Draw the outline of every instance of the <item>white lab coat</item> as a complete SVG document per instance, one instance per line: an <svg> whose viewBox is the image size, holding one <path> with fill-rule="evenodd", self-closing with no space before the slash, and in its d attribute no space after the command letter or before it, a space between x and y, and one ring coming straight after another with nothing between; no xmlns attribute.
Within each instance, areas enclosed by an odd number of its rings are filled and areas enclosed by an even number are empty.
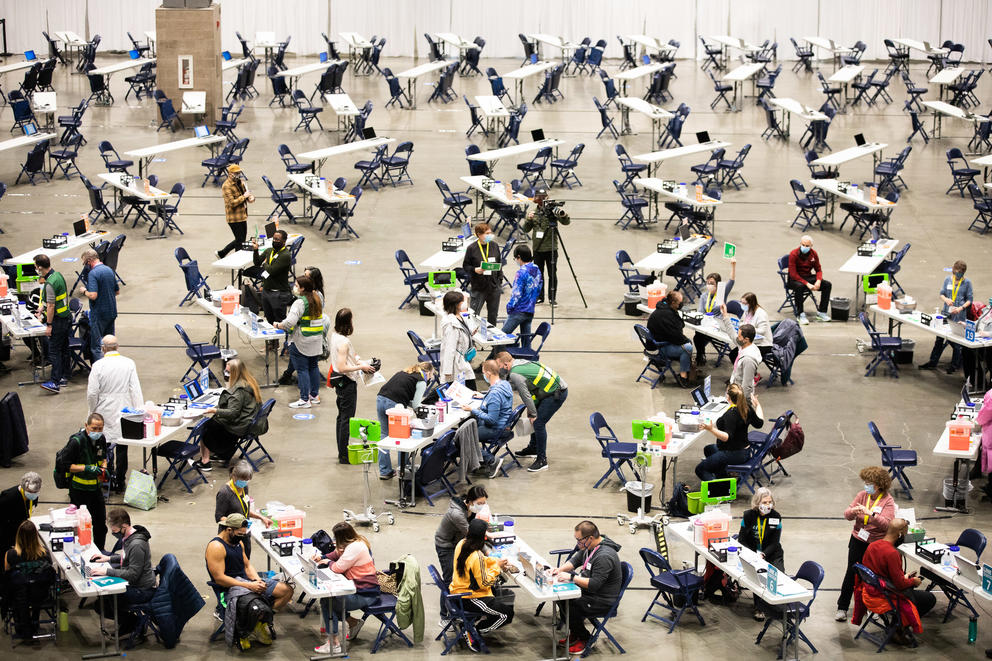
<svg viewBox="0 0 992 661"><path fill-rule="evenodd" d="M88 380L87 393L87 400L89 411L101 414L104 419L104 435L108 444L117 443L121 438L120 418L122 410L127 407L140 409L145 405L134 361L115 351L107 353L92 366Z"/></svg>

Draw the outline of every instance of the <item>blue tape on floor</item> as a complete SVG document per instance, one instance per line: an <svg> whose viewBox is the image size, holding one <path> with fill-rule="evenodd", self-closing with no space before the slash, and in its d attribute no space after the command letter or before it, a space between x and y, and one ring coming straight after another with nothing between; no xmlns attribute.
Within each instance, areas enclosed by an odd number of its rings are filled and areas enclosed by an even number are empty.
<svg viewBox="0 0 992 661"><path fill-rule="evenodd" d="M344 263L347 265L360 265L362 261L353 259L351 260L346 260Z"/></svg>
<svg viewBox="0 0 992 661"><path fill-rule="evenodd" d="M314 418L314 414L299 413L301 414L293 414L293 418L297 420L310 420Z"/></svg>
<svg viewBox="0 0 992 661"><path fill-rule="evenodd" d="M78 261L78 258L72 257L61 258L63 262L74 262Z"/></svg>

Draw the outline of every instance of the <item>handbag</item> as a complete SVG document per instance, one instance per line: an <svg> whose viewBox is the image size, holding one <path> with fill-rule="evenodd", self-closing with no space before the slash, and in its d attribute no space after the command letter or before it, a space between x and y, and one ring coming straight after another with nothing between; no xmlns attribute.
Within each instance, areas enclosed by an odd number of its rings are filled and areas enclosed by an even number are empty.
<svg viewBox="0 0 992 661"><path fill-rule="evenodd" d="M123 500L124 504L146 511L155 507L157 502L157 490L154 478L149 474L143 471L133 470L129 476L127 486Z"/></svg>
<svg viewBox="0 0 992 661"><path fill-rule="evenodd" d="M398 585L395 574L381 571L377 571L376 576L379 584L380 590L383 593L394 595L398 595Z"/></svg>
<svg viewBox="0 0 992 661"><path fill-rule="evenodd" d="M463 355L466 361L470 363L477 356L477 351L472 342L472 334L466 323L463 319L459 318L459 321L463 329L469 337L469 348Z"/></svg>

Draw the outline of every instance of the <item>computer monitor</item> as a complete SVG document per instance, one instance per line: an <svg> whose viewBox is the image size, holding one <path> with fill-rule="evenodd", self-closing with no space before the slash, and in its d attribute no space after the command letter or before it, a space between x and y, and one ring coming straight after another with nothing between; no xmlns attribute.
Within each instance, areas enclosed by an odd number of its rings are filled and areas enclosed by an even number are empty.
<svg viewBox="0 0 992 661"><path fill-rule="evenodd" d="M736 478L724 478L701 482L700 493L700 502L709 503L724 501L732 501L736 499L737 486L737 482Z"/></svg>
<svg viewBox="0 0 992 661"><path fill-rule="evenodd" d="M266 236L271 238L278 229L278 226L276 222L269 222L264 225Z"/></svg>
<svg viewBox="0 0 992 661"><path fill-rule="evenodd" d="M324 63L328 61L328 53L326 52L321 52L319 55L319 62Z"/></svg>
<svg viewBox="0 0 992 661"><path fill-rule="evenodd" d="M133 49L129 51L129 53L130 59L134 60L139 59L141 53L137 50Z"/></svg>
<svg viewBox="0 0 992 661"><path fill-rule="evenodd" d="M33 123L28 123L23 125L23 129L24 135L29 136L33 135L37 133L37 126Z"/></svg>
<svg viewBox="0 0 992 661"><path fill-rule="evenodd" d="M859 133L854 136L855 141L857 146L862 146L867 143L866 142L866 141L863 134Z"/></svg>
<svg viewBox="0 0 992 661"><path fill-rule="evenodd" d="M28 61L33 61L37 59L35 52L32 50L28 50L24 52L25 59Z"/></svg>
<svg viewBox="0 0 992 661"><path fill-rule="evenodd" d="M538 128L531 131L532 140L535 142L539 142L545 140L544 132L542 128Z"/></svg>
<svg viewBox="0 0 992 661"><path fill-rule="evenodd" d="M701 131L696 133L697 140L700 144L710 142L710 137L707 131Z"/></svg>
<svg viewBox="0 0 992 661"><path fill-rule="evenodd" d="M74 222L73 225L74 236L81 236L87 232L87 223L86 219L81 219Z"/></svg>
<svg viewBox="0 0 992 661"><path fill-rule="evenodd" d="M199 379L193 379L180 384L190 403L199 398L203 394L203 390L200 388Z"/></svg>
<svg viewBox="0 0 992 661"><path fill-rule="evenodd" d="M456 273L452 270L446 271L431 271L428 275L428 286L432 288L438 288L438 289L455 287L457 284Z"/></svg>
<svg viewBox="0 0 992 661"><path fill-rule="evenodd" d="M702 386L698 386L691 391L692 398L696 405L701 407L708 403L708 399L706 395Z"/></svg>
<svg viewBox="0 0 992 661"><path fill-rule="evenodd" d="M207 137L210 135L209 126L204 125L194 127L194 135L198 138Z"/></svg>
<svg viewBox="0 0 992 661"><path fill-rule="evenodd" d="M889 273L875 273L875 274L862 275L862 289L865 294L872 294L876 293L877 287L882 281L889 282Z"/></svg>
<svg viewBox="0 0 992 661"><path fill-rule="evenodd" d="M222 56L225 61L230 61L232 58L230 51L224 50L226 51L222 51Z"/></svg>
<svg viewBox="0 0 992 661"><path fill-rule="evenodd" d="M364 127L363 130L363 139L372 139L376 138L376 134L373 127Z"/></svg>

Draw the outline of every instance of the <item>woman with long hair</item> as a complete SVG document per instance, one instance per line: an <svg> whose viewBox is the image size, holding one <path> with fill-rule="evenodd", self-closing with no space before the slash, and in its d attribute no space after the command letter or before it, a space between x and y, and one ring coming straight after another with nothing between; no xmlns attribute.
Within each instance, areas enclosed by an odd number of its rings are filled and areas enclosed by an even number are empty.
<svg viewBox="0 0 992 661"><path fill-rule="evenodd" d="M50 563L49 555L43 544L36 526L32 520L26 520L21 523L16 532L14 546L6 551L4 561L5 570L9 572L17 568L19 564L30 562L43 561Z"/></svg>
<svg viewBox="0 0 992 661"><path fill-rule="evenodd" d="M357 593L339 597L325 598L321 600L321 605L327 639L324 645L315 648L316 653L341 653L341 648L338 630L338 624L342 608L346 615L347 626L345 636L350 641L356 638L364 622L350 616L350 611L366 608L379 598L380 590L369 542L366 538L358 534L349 523L341 522L333 525L332 532L335 542L335 550L320 559L320 564L329 566L331 570L354 582Z"/></svg>
<svg viewBox="0 0 992 661"><path fill-rule="evenodd" d="M427 383L433 379L434 371L432 363L426 361L414 364L394 374L380 389L377 396L377 415L383 437L388 433L388 415L386 411L395 407L405 407L416 409L421 403L425 395ZM379 452L379 479L388 480L394 476L389 449L380 445Z"/></svg>
<svg viewBox="0 0 992 661"><path fill-rule="evenodd" d="M468 532L464 539L459 542L454 551L454 572L449 588L451 594L464 593L462 605L465 610L482 614L475 624L479 634L486 634L506 625L512 621L514 613L512 603L497 601L493 594L493 589L500 575L507 565L506 558L497 559L487 556L484 550L488 525L484 520L474 519L469 523ZM477 641L468 640L469 647L477 652Z"/></svg>
<svg viewBox="0 0 992 661"><path fill-rule="evenodd" d="M296 298L283 321L274 324L275 327L292 333L289 339L289 348L290 360L296 370L300 397L298 401L289 404L290 408L307 408L320 403L319 391L320 377L317 365L322 352L324 331L323 299L315 290L313 280L308 275L301 275L297 280L292 292Z"/></svg>
<svg viewBox="0 0 992 661"><path fill-rule="evenodd" d="M754 394L749 403L740 384L730 384L727 389L727 398L731 405L716 422L705 422L700 425L716 437L717 443L705 446L704 451L705 458L696 466L695 473L700 480L707 481L726 476L726 466L742 463L748 459L747 438L749 425L759 429L763 424L763 409Z"/></svg>
<svg viewBox="0 0 992 661"><path fill-rule="evenodd" d="M257 381L240 358L233 358L225 364L228 375L226 387L221 393L216 407L205 410L205 414L211 415L204 426L200 442L200 460L194 464L202 471L210 471L211 454L216 454L226 461L233 455L238 439L248 432L262 402L259 385Z"/></svg>
<svg viewBox="0 0 992 661"><path fill-rule="evenodd" d="M330 356L333 373L329 370L328 381L336 390L336 401L338 412L336 423L336 440L339 463L348 464L347 447L350 435L350 420L356 414L357 398L357 383L359 372L373 373L375 369L366 361L360 361L355 351L350 338L354 331L353 314L349 308L340 308L335 315L334 328L330 341Z"/></svg>

